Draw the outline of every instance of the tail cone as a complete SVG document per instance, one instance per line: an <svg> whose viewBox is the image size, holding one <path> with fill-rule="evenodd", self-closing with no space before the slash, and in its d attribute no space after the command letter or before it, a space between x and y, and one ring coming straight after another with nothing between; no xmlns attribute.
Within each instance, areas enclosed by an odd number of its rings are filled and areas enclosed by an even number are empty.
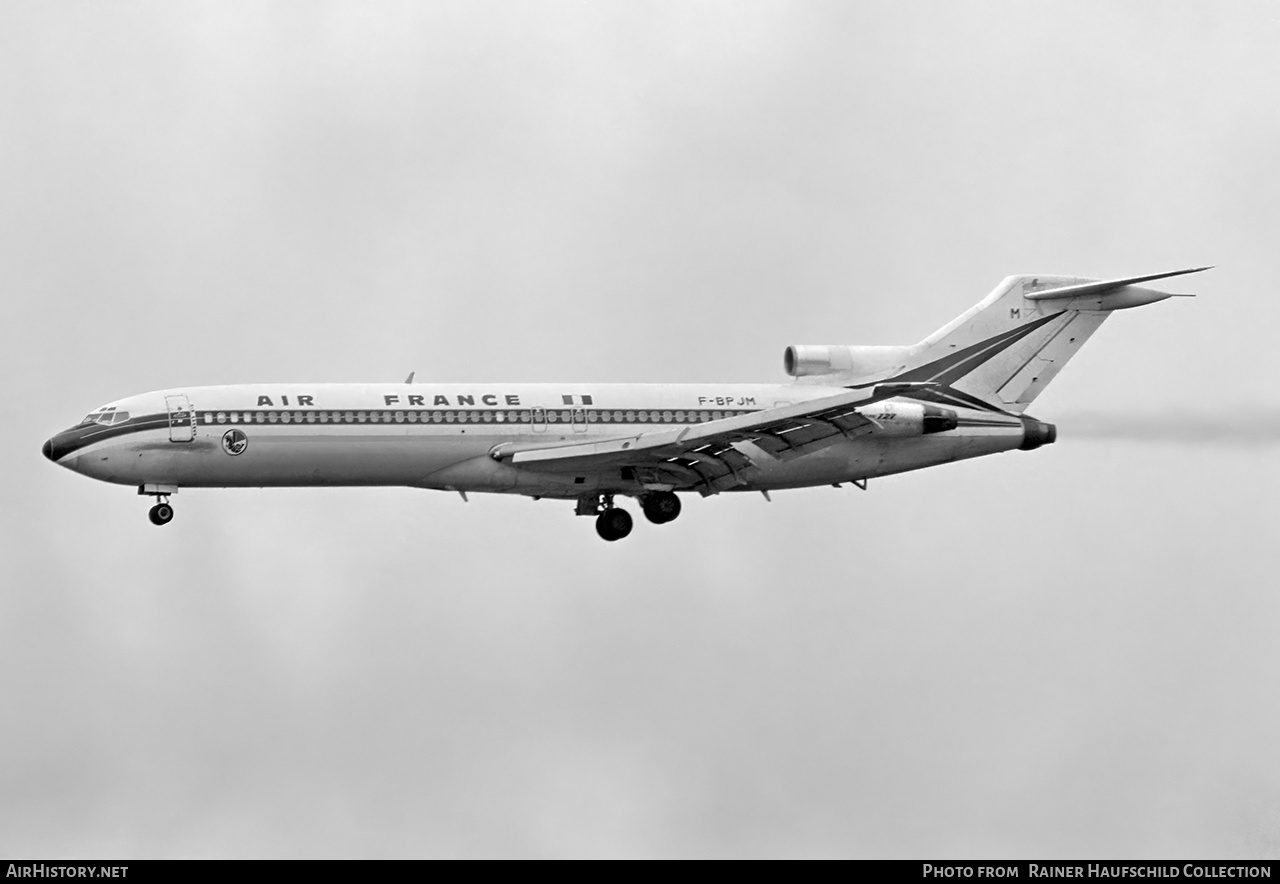
<svg viewBox="0 0 1280 884"><path fill-rule="evenodd" d="M1019 450L1032 450L1047 444L1053 444L1056 440L1056 426L1050 423L1043 422L1033 418L1023 417L1022 422L1024 430L1024 438Z"/></svg>

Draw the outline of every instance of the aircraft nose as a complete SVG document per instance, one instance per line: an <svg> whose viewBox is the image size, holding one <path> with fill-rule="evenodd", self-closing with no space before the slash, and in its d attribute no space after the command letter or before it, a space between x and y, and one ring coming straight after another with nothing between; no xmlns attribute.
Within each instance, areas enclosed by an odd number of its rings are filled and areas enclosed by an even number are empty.
<svg viewBox="0 0 1280 884"><path fill-rule="evenodd" d="M42 446L42 452L45 457L53 461L52 448L52 439L48 439Z"/></svg>

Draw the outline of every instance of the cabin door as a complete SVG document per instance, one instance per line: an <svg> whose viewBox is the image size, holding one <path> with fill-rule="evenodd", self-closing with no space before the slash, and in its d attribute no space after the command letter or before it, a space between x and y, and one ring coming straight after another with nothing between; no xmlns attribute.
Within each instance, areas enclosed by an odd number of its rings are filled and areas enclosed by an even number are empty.
<svg viewBox="0 0 1280 884"><path fill-rule="evenodd" d="M171 442L191 442L195 437L196 426L195 417L190 402L185 395L178 394L165 397L168 414L169 436Z"/></svg>

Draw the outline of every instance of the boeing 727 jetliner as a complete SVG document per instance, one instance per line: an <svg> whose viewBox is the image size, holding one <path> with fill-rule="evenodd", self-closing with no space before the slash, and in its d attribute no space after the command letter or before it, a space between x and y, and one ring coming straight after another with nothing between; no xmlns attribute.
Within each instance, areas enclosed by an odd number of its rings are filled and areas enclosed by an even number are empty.
<svg viewBox="0 0 1280 884"><path fill-rule="evenodd" d="M1010 276L976 306L913 346L787 346L784 358L789 384L413 384L336 384L285 383L174 388L136 395L102 406L44 443L43 454L62 466L104 481L137 486L139 494L154 496L150 520L160 526L174 517L168 497L184 487L403 486L461 492L499 492L576 501L576 514L595 517L598 534L609 542L629 535L633 521L615 497L634 496L649 521L660 524L674 520L682 510L678 492L768 491L848 482L863 487L872 478L1014 449L1031 450L1056 441L1056 427L1026 415L1025 410L1110 313L1173 296L1138 284L1208 269L1197 269L1103 281L1055 276Z"/></svg>

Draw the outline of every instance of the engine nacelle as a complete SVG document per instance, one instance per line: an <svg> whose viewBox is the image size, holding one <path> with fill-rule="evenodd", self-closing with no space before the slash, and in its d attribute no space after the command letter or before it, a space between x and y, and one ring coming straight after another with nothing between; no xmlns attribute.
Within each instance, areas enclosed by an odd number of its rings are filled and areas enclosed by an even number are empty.
<svg viewBox="0 0 1280 884"><path fill-rule="evenodd" d="M857 378L884 373L902 367L912 348L904 346L792 345L787 347L784 354L784 366L787 373L794 377L832 375L837 374Z"/></svg>
<svg viewBox="0 0 1280 884"><path fill-rule="evenodd" d="M855 410L875 425L876 435L910 436L931 434L957 429L959 416L953 410L932 405L910 402L885 401L859 407Z"/></svg>

